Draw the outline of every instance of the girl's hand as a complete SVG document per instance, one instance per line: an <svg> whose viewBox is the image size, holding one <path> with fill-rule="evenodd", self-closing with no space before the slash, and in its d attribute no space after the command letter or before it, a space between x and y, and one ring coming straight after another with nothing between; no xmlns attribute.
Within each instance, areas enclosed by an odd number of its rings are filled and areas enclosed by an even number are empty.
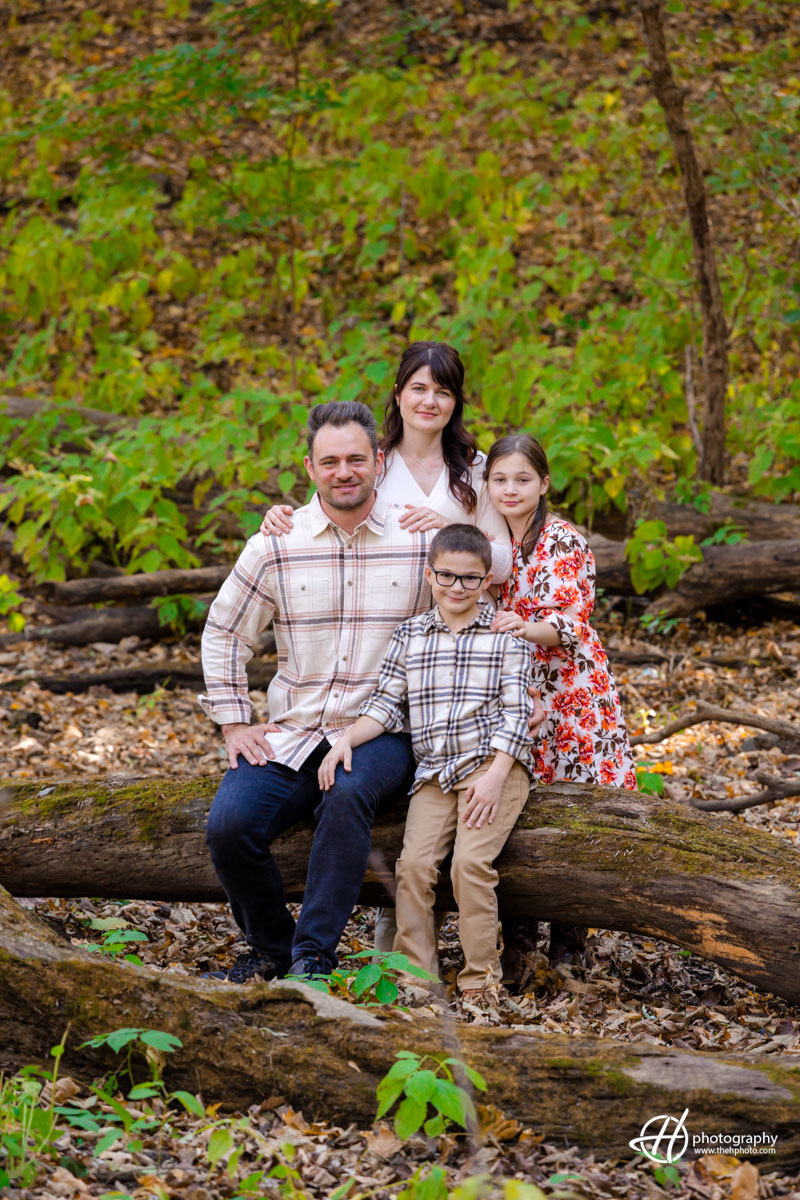
<svg viewBox="0 0 800 1200"><path fill-rule="evenodd" d="M518 613L507 610L498 610L495 614L490 627L492 631L499 632L507 632L515 636L519 636L526 639L526 623Z"/></svg>
<svg viewBox="0 0 800 1200"><path fill-rule="evenodd" d="M345 771L350 773L352 760L352 749L347 736L343 735L337 741L333 747L322 761L318 770L318 780L320 789L325 792L334 785L336 765L341 762Z"/></svg>
<svg viewBox="0 0 800 1200"><path fill-rule="evenodd" d="M280 536L291 531L293 527L292 516L294 510L291 505L275 505L267 510L262 520L260 531L267 536L271 535Z"/></svg>
<svg viewBox="0 0 800 1200"><path fill-rule="evenodd" d="M446 526L447 522L444 517L427 507L405 504L405 509L399 520L401 527L411 532L434 529L440 529Z"/></svg>

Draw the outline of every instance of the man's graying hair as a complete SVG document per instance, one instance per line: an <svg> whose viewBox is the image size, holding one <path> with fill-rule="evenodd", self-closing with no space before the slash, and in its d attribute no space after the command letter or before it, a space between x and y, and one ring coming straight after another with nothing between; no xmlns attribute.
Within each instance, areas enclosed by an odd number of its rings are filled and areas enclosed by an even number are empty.
<svg viewBox="0 0 800 1200"><path fill-rule="evenodd" d="M340 428L350 423L358 423L367 433L374 457L378 450L376 421L370 410L362 403L355 401L333 401L325 404L318 404L310 410L307 427L308 447L308 456L312 457L314 439L319 429L326 425Z"/></svg>

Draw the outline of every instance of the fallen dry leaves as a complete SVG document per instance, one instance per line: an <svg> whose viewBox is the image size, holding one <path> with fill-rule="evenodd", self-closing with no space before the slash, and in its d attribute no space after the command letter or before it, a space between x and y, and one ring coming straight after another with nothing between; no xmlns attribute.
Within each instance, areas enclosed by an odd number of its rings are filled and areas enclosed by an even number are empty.
<svg viewBox="0 0 800 1200"><path fill-rule="evenodd" d="M714 965L666 943L610 931L591 930L584 964L551 968L541 948L529 961L530 976L522 996L502 993L479 1006L432 1000L419 988L401 993L412 1010L447 1011L459 1021L580 1035L590 1034L675 1047L761 1055L800 1053L800 1013L778 997L763 994ZM0 682L28 674L31 682L0 697L0 773L18 778L128 770L141 774L222 773L226 763L218 733L202 715L191 692L161 689L149 695L119 694L100 688L73 695L54 695L38 687L36 676L167 662L185 666L199 661L198 639L149 646L131 638L117 646L103 644L72 650L25 643L0 653ZM786 622L746 632L688 622L656 647L671 654L671 662L615 668L631 730L658 729L698 698L800 723L800 690L797 683L800 630ZM680 1189L658 1184L643 1161L603 1162L577 1148L552 1145L499 1113L488 1098L479 1113L485 1142L481 1169L542 1184L554 1173L581 1176L569 1185L588 1197L648 1197L675 1195L716 1200L799 1195L792 1177L727 1156L707 1156L682 1167ZM311 1124L275 1096L248 1118L275 1148L288 1141L297 1149L294 1163L310 1196L326 1196L351 1173L359 1187L386 1197L428 1159L444 1163L451 1181L476 1169L459 1138L414 1138L403 1145L385 1121L367 1132ZM228 963L237 951L238 932L225 906L215 904L97 901L84 898L24 902L79 944L99 941L91 919L119 918L148 937L133 947L147 965L169 972L196 973ZM35 1190L36 1200L52 1197L98 1197L118 1189L140 1200L161 1195L211 1200L235 1194L224 1171L210 1172L206 1159L208 1136L193 1117L175 1115L174 1134L163 1142L160 1161L153 1144L132 1155L114 1147L92 1160L90 1142L64 1148L89 1170L84 1180L59 1167ZM683 802L757 789L754 772L797 773L799 762L769 744L757 730L702 724L635 753L663 773L666 795ZM721 819L751 824L796 844L800 800L787 799ZM443 978L452 986L461 963L456 918L449 917L441 929ZM344 932L342 951L356 953L372 944L373 914L357 909ZM607 646L623 650L642 649L642 638L612 614L599 623ZM73 1080L61 1080L57 1100L90 1105L91 1097ZM729 666L699 662L712 656L738 662ZM266 696L254 693L257 708L266 713Z"/></svg>

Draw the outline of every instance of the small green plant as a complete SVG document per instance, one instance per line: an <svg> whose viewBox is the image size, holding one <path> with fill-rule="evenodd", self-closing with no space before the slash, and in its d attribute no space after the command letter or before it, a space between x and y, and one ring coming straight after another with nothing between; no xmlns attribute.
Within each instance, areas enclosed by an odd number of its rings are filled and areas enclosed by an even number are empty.
<svg viewBox="0 0 800 1200"><path fill-rule="evenodd" d="M371 959L354 976L350 984L350 992L364 1002L370 1000L378 1004L395 1004L398 998L399 992L397 980L400 975L410 975L425 981L435 981L436 977L427 971L411 963L405 955L398 952L378 953L374 950L366 950L345 957L349 959Z"/></svg>
<svg viewBox="0 0 800 1200"><path fill-rule="evenodd" d="M653 1176L656 1182L663 1187L670 1186L678 1186L681 1181L680 1173L674 1165L669 1164L662 1166L656 1167L653 1173Z"/></svg>
<svg viewBox="0 0 800 1200"><path fill-rule="evenodd" d="M679 622L679 617L668 617L664 609L656 613L646 613L641 616L640 622L643 627L649 634L665 636L673 632Z"/></svg>
<svg viewBox="0 0 800 1200"><path fill-rule="evenodd" d="M638 762L636 765L637 785L638 789L643 792L660 796L663 795L664 787L663 777L660 773L650 770L653 764L648 762Z"/></svg>
<svg viewBox="0 0 800 1200"><path fill-rule="evenodd" d="M124 1070L134 1087L160 1085L165 1054L173 1052L183 1045L180 1039L168 1032L138 1027L123 1027L94 1037L81 1044L81 1048L87 1047L96 1048L107 1046L113 1051L118 1054L127 1047L127 1052ZM135 1050L142 1052L150 1068L151 1078L149 1085L135 1085L132 1070L133 1055Z"/></svg>
<svg viewBox="0 0 800 1200"><path fill-rule="evenodd" d="M456 1082L456 1075L480 1090L486 1091L486 1083L479 1073L456 1058L450 1057L439 1060L430 1055L420 1056L413 1052L404 1050L397 1053L396 1061L377 1086L378 1108L375 1119L379 1120L400 1100L394 1121L396 1135L404 1140L410 1137L422 1127L427 1136L438 1136L452 1123L466 1130L474 1126L477 1120L474 1104L467 1088ZM433 1110L432 1115L428 1115L429 1108Z"/></svg>
<svg viewBox="0 0 800 1200"><path fill-rule="evenodd" d="M746 540L747 534L742 528L733 523L726 523L721 526L712 534L701 542L701 546L708 546L725 544L732 545L738 544Z"/></svg>
<svg viewBox="0 0 800 1200"><path fill-rule="evenodd" d="M640 521L625 546L625 555L630 564L631 578L635 591L639 594L665 585L669 588L674 588L693 562L702 561L702 551L696 544L693 536L680 536L671 541L668 537L665 523L661 521Z"/></svg>
<svg viewBox="0 0 800 1200"><path fill-rule="evenodd" d="M24 598L17 592L15 583L4 572L0 576L0 616L6 616L9 630L13 633L19 633L25 626L25 619L21 612L17 611Z"/></svg>
<svg viewBox="0 0 800 1200"><path fill-rule="evenodd" d="M65 1050L67 1032L50 1053L55 1060L50 1073L29 1067L14 1078L6 1079L0 1074L0 1146L3 1150L5 1165L0 1167L0 1188L11 1186L29 1187L39 1172L37 1158L45 1156L58 1163L59 1154L55 1145L58 1135L55 1102L55 1086L60 1062ZM44 1084L31 1076L41 1074L50 1086L50 1101L43 1106L40 1102Z"/></svg>
<svg viewBox="0 0 800 1200"><path fill-rule="evenodd" d="M403 974L434 982L436 977L410 962L406 956L399 952L379 953L371 949L344 956L348 959L367 959L372 960L356 971L336 970L311 976L286 976L287 980L301 982L314 989L346 999L357 998L362 1004L371 1005L396 1004L399 994L398 979Z"/></svg>
<svg viewBox="0 0 800 1200"><path fill-rule="evenodd" d="M144 942L148 940L146 933L130 928L129 922L122 918L115 918L93 918L89 923L89 928L103 933L103 938L101 942L92 944L87 947L89 951L103 954L115 959L121 955L129 962L139 965L144 965L140 957L136 954L129 951L130 944L138 942Z"/></svg>

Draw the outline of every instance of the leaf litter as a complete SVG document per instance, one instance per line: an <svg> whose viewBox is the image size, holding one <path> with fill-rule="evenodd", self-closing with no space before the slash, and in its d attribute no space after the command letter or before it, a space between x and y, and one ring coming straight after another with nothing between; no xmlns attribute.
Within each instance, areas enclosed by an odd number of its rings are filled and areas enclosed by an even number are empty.
<svg viewBox="0 0 800 1200"><path fill-rule="evenodd" d="M309 1123L278 1096L240 1116L236 1139L243 1152L234 1174L208 1160L211 1117L225 1097L204 1097L206 1118L171 1111L166 1132L131 1153L115 1145L92 1158L93 1137L76 1129L64 1134L58 1147L74 1169L44 1165L35 1187L8 1190L9 1198L100 1197L117 1191L139 1200L161 1196L203 1200L232 1197L252 1166L256 1143L276 1156L288 1142L295 1148L292 1163L308 1196L327 1196L351 1174L358 1188L388 1197L429 1160L443 1165L450 1185L478 1170L546 1185L551 1176L578 1175L570 1185L585 1197L652 1197L672 1195L735 1200L799 1196L793 1175L714 1154L681 1166L680 1185L659 1184L643 1159L603 1161L594 1154L543 1140L536 1130L509 1120L489 1103L479 1108L484 1146L480 1165L469 1160L464 1140L445 1133L438 1140L417 1136L402 1144L385 1121L368 1130ZM442 973L451 995L439 1002L419 988L400 986L409 1014L447 1011L458 1021L571 1035L590 1035L709 1052L768 1056L800 1053L800 1013L794 1006L667 942L606 930L590 929L584 962L551 967L545 955L547 926L541 926L541 947L528 958L529 976L521 995L501 992L477 1006L451 999L461 959L455 915L443 924L440 946ZM227 765L222 743L188 690L159 688L146 696L95 687L85 693L59 695L40 688L36 676L162 664L185 667L199 663L199 640L191 636L154 646L135 639L74 649L23 643L0 654L0 684L29 674L30 683L0 696L0 773L18 779L106 773L221 775ZM637 627L609 608L597 623L610 652L652 652L655 665L617 665L615 671L631 733L658 729L702 700L800 724L800 629L786 621L743 631L695 618L681 623L669 638L642 639ZM77 944L97 943L112 925L138 930L148 939L129 946L149 968L191 975L227 965L242 946L228 907L220 904L42 898L22 902ZM703 723L634 753L664 780L664 794L676 801L724 800L759 790L755 772L792 777L800 764L754 729ZM745 823L796 844L800 796L717 818ZM372 945L374 913L357 908L343 933L341 954L360 952ZM59 1080L57 1100L98 1112L103 1106L80 1082ZM267 714L266 695L252 693L257 712Z"/></svg>

